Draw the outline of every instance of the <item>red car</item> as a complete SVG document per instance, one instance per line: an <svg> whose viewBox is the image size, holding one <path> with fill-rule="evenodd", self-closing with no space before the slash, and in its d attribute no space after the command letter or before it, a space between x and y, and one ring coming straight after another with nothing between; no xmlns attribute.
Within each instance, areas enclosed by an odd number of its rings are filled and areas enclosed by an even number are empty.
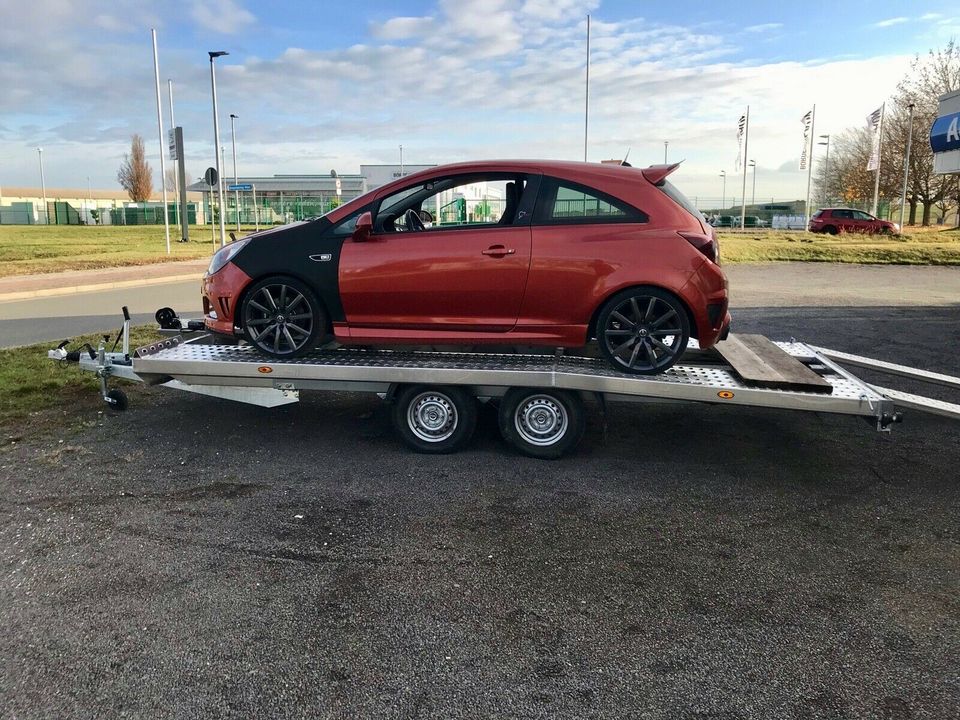
<svg viewBox="0 0 960 720"><path fill-rule="evenodd" d="M720 267L716 235L701 214L665 179L678 165L655 166L643 169L615 165L551 161L490 161L441 166L413 174L357 198L317 219L268 230L235 241L215 254L202 284L206 328L217 333L242 337L269 356L286 358L304 355L323 341L368 345L411 344L495 344L582 347L596 336L601 350L616 370L649 375L666 370L681 356L691 335L707 348L726 334L729 325L727 281Z"/></svg>
<svg viewBox="0 0 960 720"><path fill-rule="evenodd" d="M835 235L840 232L854 232L874 234L900 234L900 228L898 224L879 219L863 211L847 208L829 208L820 210L812 216L809 225L810 232L822 232L828 234Z"/></svg>

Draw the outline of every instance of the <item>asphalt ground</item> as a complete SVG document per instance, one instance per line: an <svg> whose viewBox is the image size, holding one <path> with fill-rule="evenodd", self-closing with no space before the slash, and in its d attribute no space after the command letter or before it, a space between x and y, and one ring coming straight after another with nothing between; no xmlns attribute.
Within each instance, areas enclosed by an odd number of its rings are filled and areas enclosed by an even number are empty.
<svg viewBox="0 0 960 720"><path fill-rule="evenodd" d="M410 454L394 437L384 408L375 397L305 392L300 404L268 411L154 387L123 415L65 410L62 421L9 430L0 455L0 705L3 717L344 718L938 718L960 718L960 423L913 412L888 435L853 417L723 406L611 404L605 429L595 406L580 450L557 462L515 456L499 441L493 408L485 408L474 443L460 455L435 457ZM960 306L941 307L817 307L737 310L736 330L798 339L959 375Z"/></svg>

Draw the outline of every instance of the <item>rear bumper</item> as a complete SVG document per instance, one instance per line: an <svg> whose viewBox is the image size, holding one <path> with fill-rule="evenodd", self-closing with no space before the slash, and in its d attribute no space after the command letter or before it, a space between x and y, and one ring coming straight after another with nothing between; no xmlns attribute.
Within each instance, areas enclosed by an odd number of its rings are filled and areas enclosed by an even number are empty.
<svg viewBox="0 0 960 720"><path fill-rule="evenodd" d="M235 330L237 307L243 291L252 279L233 263L229 262L213 275L207 274L203 276L201 289L205 327L212 332L232 336L237 335Z"/></svg>
<svg viewBox="0 0 960 720"><path fill-rule="evenodd" d="M701 347L709 348L729 332L731 317L728 310L729 302L727 279L720 266L706 260L684 288L682 294L687 296L689 306L693 309L693 321L695 325L697 339Z"/></svg>

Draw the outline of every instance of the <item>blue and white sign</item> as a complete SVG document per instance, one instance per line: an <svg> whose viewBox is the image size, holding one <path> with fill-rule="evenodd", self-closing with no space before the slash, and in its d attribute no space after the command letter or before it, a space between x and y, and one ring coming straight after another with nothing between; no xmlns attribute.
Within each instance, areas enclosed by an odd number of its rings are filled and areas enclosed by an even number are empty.
<svg viewBox="0 0 960 720"><path fill-rule="evenodd" d="M960 112L939 116L931 127L930 136L930 141L931 147L934 153L946 152L960 149Z"/></svg>
<svg viewBox="0 0 960 720"><path fill-rule="evenodd" d="M252 184L246 183L240 184L232 184L227 187L228 191L251 191L253 188Z"/></svg>

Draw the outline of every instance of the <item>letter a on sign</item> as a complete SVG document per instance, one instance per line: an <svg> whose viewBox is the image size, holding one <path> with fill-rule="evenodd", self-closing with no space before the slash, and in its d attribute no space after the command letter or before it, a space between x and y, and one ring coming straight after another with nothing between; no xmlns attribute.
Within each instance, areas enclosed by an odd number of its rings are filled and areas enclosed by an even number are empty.
<svg viewBox="0 0 960 720"><path fill-rule="evenodd" d="M960 120L960 116L958 116L953 118L947 130L946 139L947 143L955 141L960 141L960 128L958 128L958 120Z"/></svg>

